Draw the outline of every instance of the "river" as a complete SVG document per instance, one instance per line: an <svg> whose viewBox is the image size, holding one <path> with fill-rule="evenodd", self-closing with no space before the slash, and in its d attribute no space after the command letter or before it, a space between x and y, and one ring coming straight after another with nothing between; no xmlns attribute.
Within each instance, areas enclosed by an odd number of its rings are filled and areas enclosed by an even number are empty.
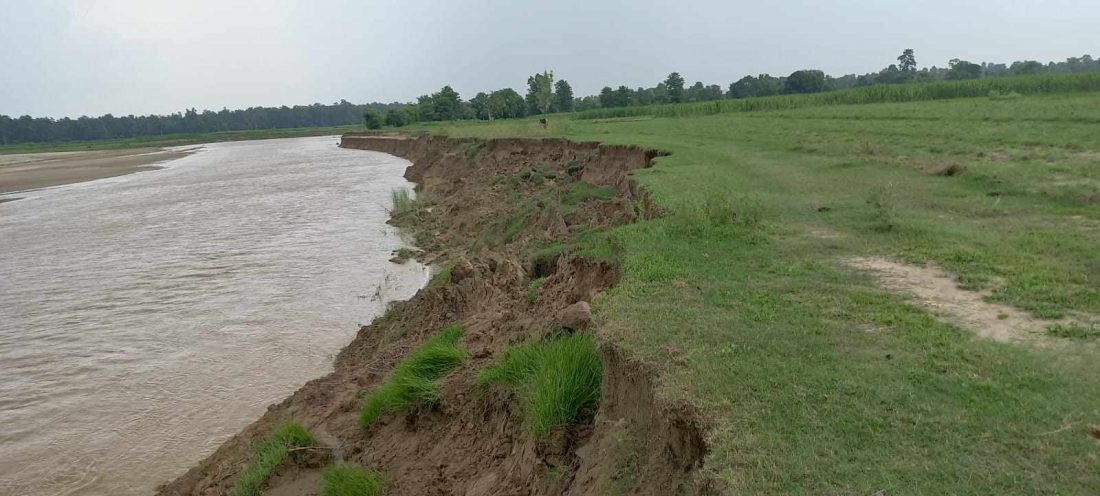
<svg viewBox="0 0 1100 496"><path fill-rule="evenodd" d="M300 385L331 370L334 355L391 300L408 298L427 281L427 268L413 262L401 265L388 262L392 250L404 245L396 230L385 224L392 189L412 186L401 177L408 162L385 154L337 148L337 136L209 144L187 157L161 164L165 169L19 194L25 199L0 204L0 495L142 495L183 472Z"/></svg>

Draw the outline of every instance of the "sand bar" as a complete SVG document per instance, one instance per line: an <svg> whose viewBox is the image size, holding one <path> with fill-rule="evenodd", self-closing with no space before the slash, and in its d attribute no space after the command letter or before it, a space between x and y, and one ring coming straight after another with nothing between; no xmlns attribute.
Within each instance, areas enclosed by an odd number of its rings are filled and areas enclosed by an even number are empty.
<svg viewBox="0 0 1100 496"><path fill-rule="evenodd" d="M0 155L0 194L42 188L117 176L140 171L158 169L153 164L183 157L190 154L193 150L167 150L160 148L137 148L135 149L37 153Z"/></svg>

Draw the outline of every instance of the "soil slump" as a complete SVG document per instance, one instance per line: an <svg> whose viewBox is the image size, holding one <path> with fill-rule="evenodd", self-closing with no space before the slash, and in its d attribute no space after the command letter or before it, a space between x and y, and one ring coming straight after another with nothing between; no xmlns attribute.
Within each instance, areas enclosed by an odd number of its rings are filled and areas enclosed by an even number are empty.
<svg viewBox="0 0 1100 496"><path fill-rule="evenodd" d="M608 344L601 345L603 369L600 406L584 423L560 429L545 439L533 440L525 424L522 407L512 393L476 388L475 374L513 344L562 331L562 315L572 304L587 302L617 279L613 265L600 259L570 255L568 249L533 260L532 254L547 246L569 245L582 234L652 214L648 200L629 178L630 170L649 166L656 152L637 148L552 140L508 139L485 141L453 140L442 137L401 138L361 134L345 135L341 146L390 153L413 161L405 176L420 185L420 207L392 219L413 233L424 252L422 258L448 267L412 299L392 305L390 311L359 332L355 340L337 356L334 373L307 384L182 477L160 488L160 495L224 495L247 460L249 443L263 435L275 423L291 417L300 421L340 459L380 470L387 480L386 494L410 495L631 494L690 494L700 492L693 478L706 453L702 427L690 410L662 404L653 394L653 375ZM379 383L399 359L445 324L461 320L467 329L460 341L470 358L445 378L442 402L401 415L388 414L366 430L356 421L360 394ZM295 473L312 478L314 472L285 470L269 482L269 492L302 485ZM545 276L533 300L527 296L531 281Z"/></svg>

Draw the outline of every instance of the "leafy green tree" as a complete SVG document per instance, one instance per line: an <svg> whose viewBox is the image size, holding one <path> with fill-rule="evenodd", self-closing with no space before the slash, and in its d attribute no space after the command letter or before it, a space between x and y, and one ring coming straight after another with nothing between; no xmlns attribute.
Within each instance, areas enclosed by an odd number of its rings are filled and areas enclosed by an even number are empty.
<svg viewBox="0 0 1100 496"><path fill-rule="evenodd" d="M444 86L439 92L432 94L430 98L434 120L444 121L457 120L466 118L467 110L458 93L449 86Z"/></svg>
<svg viewBox="0 0 1100 496"><path fill-rule="evenodd" d="M724 96L723 92L720 86L716 85L709 85L698 91L698 101L713 101L722 99Z"/></svg>
<svg viewBox="0 0 1100 496"><path fill-rule="evenodd" d="M478 92L469 102L469 106L475 119L486 120L491 120L492 116L489 106L489 95L483 92Z"/></svg>
<svg viewBox="0 0 1100 496"><path fill-rule="evenodd" d="M952 59L949 63L949 69L945 77L949 80L956 80L975 79L981 77L982 73L982 68L980 65L958 59Z"/></svg>
<svg viewBox="0 0 1100 496"><path fill-rule="evenodd" d="M653 95L653 103L663 104L669 102L668 89L666 82L660 82L652 89Z"/></svg>
<svg viewBox="0 0 1100 496"><path fill-rule="evenodd" d="M488 101L488 106L490 114L493 119L502 118L517 118L525 116L526 106L525 100L514 90L510 88L493 91L489 96Z"/></svg>
<svg viewBox="0 0 1100 496"><path fill-rule="evenodd" d="M917 63L915 57L915 53L913 49L907 47L897 59L898 61L898 66L901 72L910 73L915 73L917 68Z"/></svg>
<svg viewBox="0 0 1100 496"><path fill-rule="evenodd" d="M812 93L820 92L826 89L824 72L818 70L800 70L792 73L785 81L783 87L783 92L789 94Z"/></svg>
<svg viewBox="0 0 1100 496"><path fill-rule="evenodd" d="M397 127L401 127L407 124L405 111L397 109L389 109L385 116L385 124L388 126Z"/></svg>
<svg viewBox="0 0 1100 496"><path fill-rule="evenodd" d="M566 80L562 79L557 81L554 86L554 102L553 107L556 112L572 112L574 108L574 97L572 89L570 85Z"/></svg>
<svg viewBox="0 0 1100 496"><path fill-rule="evenodd" d="M363 119L366 129L379 129L383 126L384 120L383 115L373 108L368 107L363 110Z"/></svg>
<svg viewBox="0 0 1100 496"><path fill-rule="evenodd" d="M762 74L757 77L749 75L730 85L728 96L731 98L744 98L768 96L774 95L780 93L783 83L780 79L766 74Z"/></svg>
<svg viewBox="0 0 1100 496"><path fill-rule="evenodd" d="M528 106L528 114L545 114L550 112L553 102L553 75L552 71L545 71L542 73L536 74L528 78L528 91L526 99Z"/></svg>
<svg viewBox="0 0 1100 496"><path fill-rule="evenodd" d="M701 95L704 90L704 84L700 81L698 81L691 86L685 89L683 99L683 101L688 102L692 102L701 101Z"/></svg>
<svg viewBox="0 0 1100 496"><path fill-rule="evenodd" d="M614 98L616 105L622 107L629 106L633 103L634 97L634 91L630 88L624 85L620 85L614 92L615 97Z"/></svg>
<svg viewBox="0 0 1100 496"><path fill-rule="evenodd" d="M614 91L610 86L606 86L601 89L598 99L599 98L600 107L607 108L615 107L615 96Z"/></svg>
<svg viewBox="0 0 1100 496"><path fill-rule="evenodd" d="M671 72L664 82L666 89L668 102L673 103L680 103L684 101L684 79L678 72Z"/></svg>
<svg viewBox="0 0 1100 496"><path fill-rule="evenodd" d="M574 111L582 111L600 108L600 104L599 97L594 95L591 95L574 99Z"/></svg>
<svg viewBox="0 0 1100 496"><path fill-rule="evenodd" d="M416 113L416 121L429 122L437 120L435 113L435 108L433 98L431 95L423 95L418 97L415 105Z"/></svg>
<svg viewBox="0 0 1100 496"><path fill-rule="evenodd" d="M1023 75L1038 74L1044 72L1045 67L1038 61L1030 60L1032 61L1018 61L1013 63L1009 68L1012 74L1019 75Z"/></svg>

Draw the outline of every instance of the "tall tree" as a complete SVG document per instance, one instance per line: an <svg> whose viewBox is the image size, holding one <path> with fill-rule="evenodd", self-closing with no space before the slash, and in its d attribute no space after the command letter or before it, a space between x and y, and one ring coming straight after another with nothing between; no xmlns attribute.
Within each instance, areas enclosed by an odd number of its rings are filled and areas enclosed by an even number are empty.
<svg viewBox="0 0 1100 496"><path fill-rule="evenodd" d="M602 88L598 97L599 99L600 106L604 108L609 108L617 106L615 100L615 96L614 91L610 86L606 86Z"/></svg>
<svg viewBox="0 0 1100 496"><path fill-rule="evenodd" d="M902 72L909 73L915 73L917 68L914 49L908 48L907 47L897 59L899 63L899 68Z"/></svg>
<svg viewBox="0 0 1100 496"><path fill-rule="evenodd" d="M681 103L684 99L684 79L678 72L671 72L664 82L667 90L667 98L670 103Z"/></svg>
<svg viewBox="0 0 1100 496"><path fill-rule="evenodd" d="M489 95L483 92L479 92L469 101L469 105L475 119L484 120L491 120L494 116L491 114L489 106Z"/></svg>
<svg viewBox="0 0 1100 496"><path fill-rule="evenodd" d="M431 95L430 99L435 120L445 121L462 119L466 117L466 108L458 93L448 85L443 87L440 91Z"/></svg>
<svg viewBox="0 0 1100 496"><path fill-rule="evenodd" d="M528 106L528 112L531 114L545 114L550 112L553 102L553 75L552 71L543 71L545 72L533 75L528 78L528 91L526 99Z"/></svg>
<svg viewBox="0 0 1100 496"><path fill-rule="evenodd" d="M574 107L574 97L572 89L570 85L566 80L562 79L557 81L554 86L554 102L553 107L556 112L572 112Z"/></svg>

